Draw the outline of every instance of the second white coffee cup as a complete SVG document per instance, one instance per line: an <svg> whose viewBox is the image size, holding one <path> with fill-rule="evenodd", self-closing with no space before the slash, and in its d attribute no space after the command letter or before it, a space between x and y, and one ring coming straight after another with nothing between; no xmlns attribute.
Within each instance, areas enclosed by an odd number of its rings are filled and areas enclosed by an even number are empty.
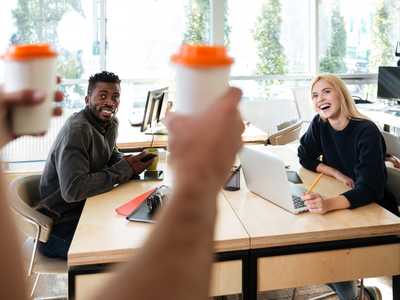
<svg viewBox="0 0 400 300"><path fill-rule="evenodd" d="M224 95L228 89L230 69L233 59L227 56L226 48L222 46L197 45L183 44L180 49L179 52L171 57L172 62L176 65L176 88L175 111L184 114L191 115L200 113L204 111L217 99Z"/></svg>

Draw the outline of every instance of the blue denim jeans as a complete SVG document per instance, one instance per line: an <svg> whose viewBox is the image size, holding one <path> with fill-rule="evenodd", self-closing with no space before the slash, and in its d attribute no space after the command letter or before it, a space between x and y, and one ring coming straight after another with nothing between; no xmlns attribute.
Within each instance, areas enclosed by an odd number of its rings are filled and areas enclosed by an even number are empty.
<svg viewBox="0 0 400 300"><path fill-rule="evenodd" d="M357 291L357 282L355 281L344 281L346 282L342 282L332 283L328 284L329 287L336 292L340 300L352 300L357 299L358 294Z"/></svg>
<svg viewBox="0 0 400 300"><path fill-rule="evenodd" d="M39 251L44 255L48 257L55 258L62 258L66 260L67 258L68 251L78 223L78 219L54 225L51 231L50 236L46 243L39 242Z"/></svg>

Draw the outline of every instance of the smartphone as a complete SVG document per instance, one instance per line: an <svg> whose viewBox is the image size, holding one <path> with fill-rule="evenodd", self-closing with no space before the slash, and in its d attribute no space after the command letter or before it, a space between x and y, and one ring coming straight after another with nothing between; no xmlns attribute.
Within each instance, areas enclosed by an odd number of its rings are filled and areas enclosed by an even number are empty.
<svg viewBox="0 0 400 300"><path fill-rule="evenodd" d="M152 153L148 153L147 155L140 159L140 161L144 163L156 157L157 155Z"/></svg>
<svg viewBox="0 0 400 300"><path fill-rule="evenodd" d="M235 191L240 190L240 172L241 166L237 167L235 167L230 176L224 185L224 189L228 191Z"/></svg>

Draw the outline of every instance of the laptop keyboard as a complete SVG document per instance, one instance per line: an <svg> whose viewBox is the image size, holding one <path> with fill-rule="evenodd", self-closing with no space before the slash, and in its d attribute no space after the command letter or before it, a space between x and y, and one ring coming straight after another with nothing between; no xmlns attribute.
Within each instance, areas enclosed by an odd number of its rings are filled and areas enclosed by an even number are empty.
<svg viewBox="0 0 400 300"><path fill-rule="evenodd" d="M301 197L294 195L292 195L292 199L294 204L294 208L297 209L306 207L305 203L304 202Z"/></svg>

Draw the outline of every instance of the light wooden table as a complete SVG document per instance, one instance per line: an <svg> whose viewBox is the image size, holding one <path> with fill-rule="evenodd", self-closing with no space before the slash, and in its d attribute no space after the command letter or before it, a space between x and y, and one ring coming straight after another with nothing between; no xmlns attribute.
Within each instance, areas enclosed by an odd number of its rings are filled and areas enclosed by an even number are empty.
<svg viewBox="0 0 400 300"><path fill-rule="evenodd" d="M330 213L322 216L308 213L293 215L248 191L242 176L242 189L236 192L225 192L218 200L219 213L215 235L215 247L217 261L214 265L213 285L209 295L217 295L243 293L243 299L255 300L257 292L315 284L387 275L393 277L394 300L399 300L400 294L400 219L375 204L352 210L343 210ZM152 227L148 224L132 223L115 214L114 209L126 201L160 183L148 182L131 182L117 188L110 192L88 199L69 252L69 287L70 297L74 299L86 299L109 277L113 276L112 265L126 260L135 254L135 250L140 248ZM285 146L267 146L282 158L293 169L299 169L296 154L297 144ZM324 195L335 195L345 190L344 186L333 179L324 176L315 190ZM308 187L316 175L306 170L300 170L300 175ZM170 182L167 175L166 182Z"/></svg>
<svg viewBox="0 0 400 300"><path fill-rule="evenodd" d="M120 123L119 135L117 141L117 145L120 150L131 150L144 148L151 147L167 147L168 143L168 135L150 135L140 132L140 127L132 127L126 122ZM269 135L265 132L257 128L252 125L247 126L242 136L243 142L248 143L264 143Z"/></svg>
<svg viewBox="0 0 400 300"><path fill-rule="evenodd" d="M69 278L69 299L87 299L114 273L111 267L113 264L123 262L135 255L135 250L141 247L154 225L145 223L130 222L115 213L115 208L153 187L161 185L161 182L147 181L137 182L133 181L122 185L107 193L92 197L87 200L68 254ZM242 293L245 288L248 276L244 273L248 270L245 266L249 247L249 236L227 201L221 194L218 200L218 214L215 232L214 243L217 261L213 265L213 277L210 295L218 295ZM170 183L168 172L163 183Z"/></svg>
<svg viewBox="0 0 400 300"><path fill-rule="evenodd" d="M400 240L400 219L376 204L372 204L352 210L341 210L322 215L307 213L294 215L248 191L242 176L241 190L237 192L231 192L223 191L225 196L237 214L250 236L250 253L249 264L251 277L250 282L250 299L256 299L256 292L285 288L299 287L311 284L317 284L380 276L393 276L393 291L395 300L400 299ZM296 144L286 146L269 146L265 147L281 157L291 169L299 169L299 174L306 186L309 186L317 174L299 168L296 155ZM336 195L346 190L345 186L332 178L324 176L315 190L323 195Z"/></svg>

